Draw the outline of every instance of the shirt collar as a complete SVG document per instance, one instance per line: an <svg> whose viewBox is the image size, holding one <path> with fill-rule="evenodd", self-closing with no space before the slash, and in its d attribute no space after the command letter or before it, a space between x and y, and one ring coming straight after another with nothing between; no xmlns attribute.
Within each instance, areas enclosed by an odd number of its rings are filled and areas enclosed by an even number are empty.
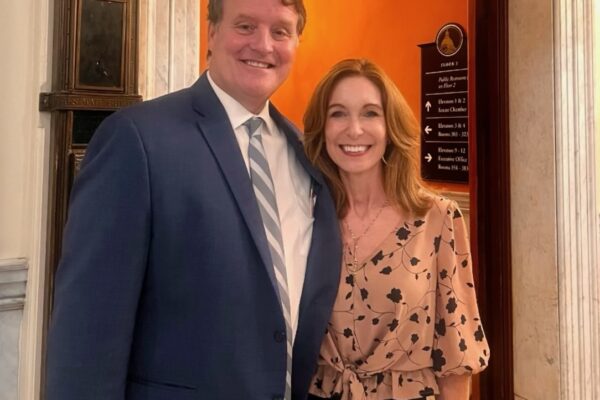
<svg viewBox="0 0 600 400"><path fill-rule="evenodd" d="M213 80L210 74L210 71L207 71L207 76L209 83L225 109L231 124L234 129L238 128L249 119L252 117L260 117L265 122L262 133L271 134L276 131L274 129L275 127L274 122L270 116L269 109L269 103L268 99L262 110L257 114L252 113L249 111L236 100L217 85Z"/></svg>

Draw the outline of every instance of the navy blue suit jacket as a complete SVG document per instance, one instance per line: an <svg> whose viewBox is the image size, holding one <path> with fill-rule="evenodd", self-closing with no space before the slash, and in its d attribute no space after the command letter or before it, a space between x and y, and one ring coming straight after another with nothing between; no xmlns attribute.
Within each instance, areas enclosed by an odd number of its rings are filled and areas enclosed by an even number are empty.
<svg viewBox="0 0 600 400"><path fill-rule="evenodd" d="M190 88L119 111L105 120L93 137L72 192L62 256L55 280L55 301L47 345L46 400L159 400L224 399L228 400L273 399L283 395L286 365L285 323L280 308L263 225L247 170L225 111L204 75ZM341 251L337 220L330 194L320 174L306 160L296 129L272 107L270 112L312 180L315 195L313 232L299 312L298 327L293 352L293 399L305 399L338 286Z"/></svg>

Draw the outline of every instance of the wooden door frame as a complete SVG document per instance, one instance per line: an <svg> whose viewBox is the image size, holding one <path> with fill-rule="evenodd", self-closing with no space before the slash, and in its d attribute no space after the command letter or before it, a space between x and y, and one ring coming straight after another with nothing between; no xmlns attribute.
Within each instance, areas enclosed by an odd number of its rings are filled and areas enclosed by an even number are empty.
<svg viewBox="0 0 600 400"><path fill-rule="evenodd" d="M474 166L471 170L472 213L474 248L474 258L476 263L481 314L491 352L490 364L480 377L480 397L487 400L514 399L513 367L511 260L510 170L508 80L508 0L471 0L470 12L475 42L475 62L474 103L476 110L474 125L475 132L470 156Z"/></svg>

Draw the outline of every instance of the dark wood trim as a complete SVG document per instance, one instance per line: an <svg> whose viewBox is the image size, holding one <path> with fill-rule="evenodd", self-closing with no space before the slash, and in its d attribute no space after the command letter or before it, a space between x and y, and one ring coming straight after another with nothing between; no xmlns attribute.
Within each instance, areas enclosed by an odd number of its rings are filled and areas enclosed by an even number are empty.
<svg viewBox="0 0 600 400"><path fill-rule="evenodd" d="M138 72L138 0L101 0L103 1L119 3L124 7L123 22L122 55L120 69L122 77L119 87L110 87L82 85L78 82L81 21L82 0L54 0L53 26L52 61L53 70L52 93L40 93L39 104L40 111L52 112L48 186L47 248L46 255L44 301L44 316L42 332L42 363L41 378L39 397L44 400L45 375L46 340L52 309L54 286L54 274L60 258L63 229L66 221L69 196L72 182L88 143L75 142L73 135L75 114L90 111L112 111L142 101L141 96L137 94Z"/></svg>
<svg viewBox="0 0 600 400"><path fill-rule="evenodd" d="M46 111L86 110L114 110L142 101L141 95L123 95L99 93L86 93L80 92L76 93L60 92L52 93L40 93L39 102L39 111Z"/></svg>
<svg viewBox="0 0 600 400"><path fill-rule="evenodd" d="M476 69L476 52L477 38L475 34L476 30L476 21L475 0L470 0L468 12L468 66L469 70L468 79L468 103L469 117L468 121L469 141L469 176L468 191L470 195L470 237L474 277L476 285L479 283L478 270L479 266L478 257L478 239L476 234L478 227L477 219L478 211L478 205L474 194L477 192L478 182L477 167L478 169L477 156L477 112L476 89L477 78Z"/></svg>
<svg viewBox="0 0 600 400"><path fill-rule="evenodd" d="M61 149L65 147L66 136L55 134L65 130L68 123L66 113L53 113L52 118L49 164L48 189L49 196L48 200L47 233L45 268L44 302L42 334L41 375L40 379L39 396L41 400L45 400L46 368L46 345L53 299L54 285L54 273L59 257L59 251L63 225L66 218L64 206L65 198L58 195L60 187L64 186L65 175L61 167L64 163L64 158Z"/></svg>
<svg viewBox="0 0 600 400"><path fill-rule="evenodd" d="M477 133L476 125L477 105L475 93L477 79L476 70L476 51L477 39L476 35L475 0L469 0L468 5L468 66L469 70L468 77L468 103L469 117L468 121L469 143L468 151L469 163L469 177L468 190L470 202L469 206L470 216L469 220L470 224L470 236L474 281L477 289L478 299L480 303L484 295L479 285L479 269L477 232L478 228L478 206L475 195L478 183L477 178ZM470 400L481 400L481 388L480 381L481 375L475 375L471 380L471 395Z"/></svg>
<svg viewBox="0 0 600 400"><path fill-rule="evenodd" d="M511 263L510 165L509 140L508 73L508 0L475 0L475 22L476 50L475 61L476 67L475 100L477 106L476 121L476 166L475 201L477 205L474 217L477 221L476 233L478 270L478 285L482 319L491 349L490 365L480 378L482 399L490 400L503 399L514 399L513 366Z"/></svg>

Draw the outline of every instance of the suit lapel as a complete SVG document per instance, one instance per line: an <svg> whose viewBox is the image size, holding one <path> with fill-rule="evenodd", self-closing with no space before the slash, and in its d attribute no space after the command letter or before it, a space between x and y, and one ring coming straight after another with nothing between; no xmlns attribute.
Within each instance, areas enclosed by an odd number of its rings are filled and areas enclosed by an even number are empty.
<svg viewBox="0 0 600 400"><path fill-rule="evenodd" d="M276 294L279 295L265 232L251 182L232 128L225 110L212 89L204 73L192 88L194 108L199 113L198 127L215 157L239 208L266 269ZM315 221L313 227L313 232L300 305L299 314L302 319L304 307L309 306L314 296L314 292L319 286L321 262L322 255L326 253L330 235L323 223L328 224L327 218L320 217L321 209L319 194L325 184L322 176L312 165L306 157L296 128L271 105L270 114L280 130L284 133L298 160L310 177L313 195Z"/></svg>
<svg viewBox="0 0 600 400"><path fill-rule="evenodd" d="M277 284L273 269L267 241L262 221L251 182L234 133L225 110L212 89L204 73L192 88L193 92L194 109L201 115L198 121L200 131L214 155L217 162L233 195L257 248L275 291L278 295Z"/></svg>
<svg viewBox="0 0 600 400"><path fill-rule="evenodd" d="M313 197L313 213L314 221L309 254L307 261L305 276L299 309L299 319L298 326L311 323L311 321L304 321L303 317L305 308L310 305L314 298L318 288L322 286L322 274L323 268L330 268L330 265L322 265L323 255L327 253L329 247L331 251L331 241L336 239L336 236L327 231L329 220L325 215L321 215L323 211L322 199L319 195L325 184L323 176L310 162L306 156L296 128L282 115L278 111L275 107L271 105L270 112L271 116L281 130L286 136L289 144L293 149L297 159L311 178L311 189ZM302 329L297 332L301 333Z"/></svg>
<svg viewBox="0 0 600 400"><path fill-rule="evenodd" d="M310 162L307 158L300 140L298 131L292 123L280 113L271 103L270 106L270 114L273 119L282 132L285 134L288 143L293 149L297 159L301 164L306 172L310 175L313 188L316 194L324 184L323 177Z"/></svg>

